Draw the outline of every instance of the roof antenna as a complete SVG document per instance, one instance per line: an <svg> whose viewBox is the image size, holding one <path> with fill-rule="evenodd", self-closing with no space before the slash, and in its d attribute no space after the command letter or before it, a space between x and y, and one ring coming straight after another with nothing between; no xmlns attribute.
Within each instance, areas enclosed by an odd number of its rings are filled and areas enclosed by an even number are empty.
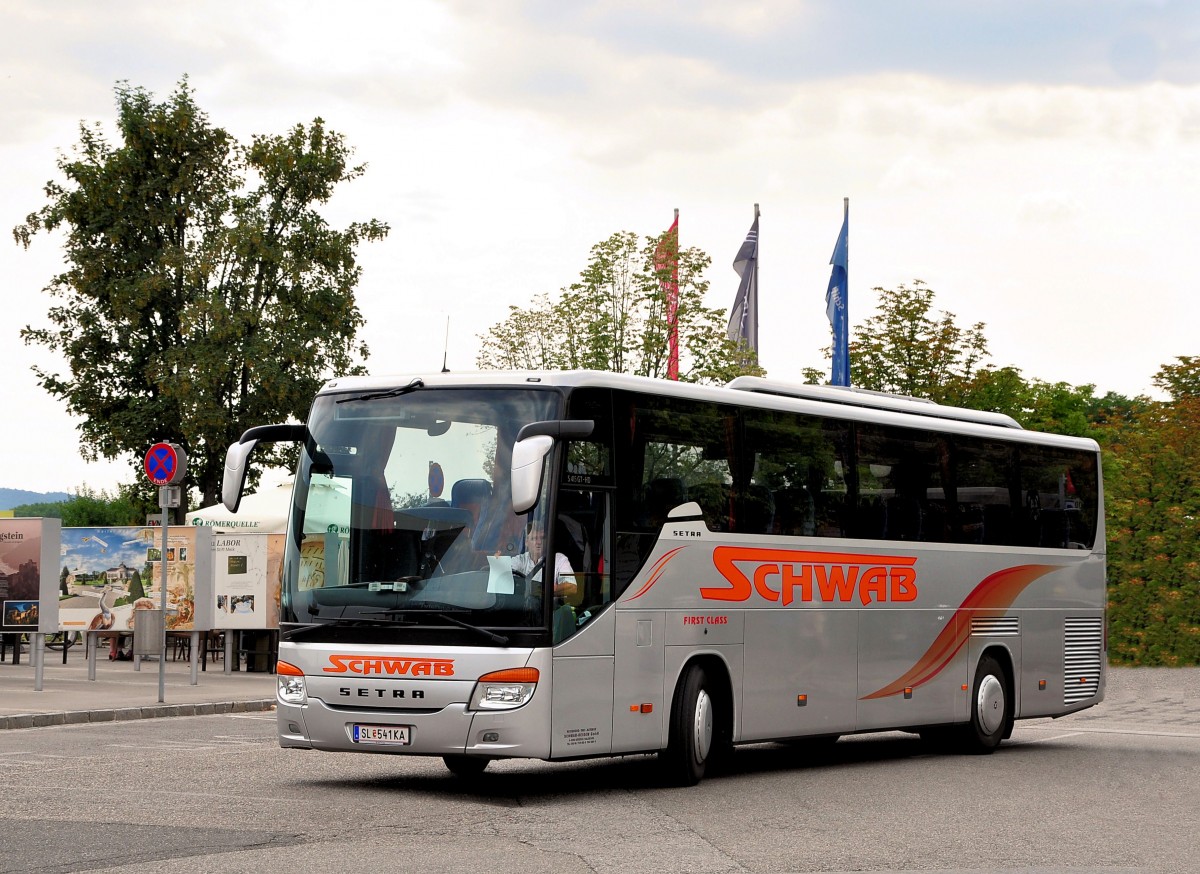
<svg viewBox="0 0 1200 874"><path fill-rule="evenodd" d="M441 370L442 373L450 373L449 369L447 365L448 355L448 342L450 318L448 314L445 334L443 366Z"/></svg>

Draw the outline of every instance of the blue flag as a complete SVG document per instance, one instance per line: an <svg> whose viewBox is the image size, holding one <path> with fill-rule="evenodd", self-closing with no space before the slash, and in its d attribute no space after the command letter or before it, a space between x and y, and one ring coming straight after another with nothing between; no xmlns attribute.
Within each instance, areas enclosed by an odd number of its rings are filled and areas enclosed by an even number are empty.
<svg viewBox="0 0 1200 874"><path fill-rule="evenodd" d="M727 334L730 340L745 346L757 353L758 348L757 281L758 219L757 208L755 218L746 238L738 252L732 266L741 278L734 304L731 310Z"/></svg>
<svg viewBox="0 0 1200 874"><path fill-rule="evenodd" d="M848 203L844 221L830 261L833 266L826 294L826 309L832 332L832 357L831 384L837 386L850 386L848 305Z"/></svg>

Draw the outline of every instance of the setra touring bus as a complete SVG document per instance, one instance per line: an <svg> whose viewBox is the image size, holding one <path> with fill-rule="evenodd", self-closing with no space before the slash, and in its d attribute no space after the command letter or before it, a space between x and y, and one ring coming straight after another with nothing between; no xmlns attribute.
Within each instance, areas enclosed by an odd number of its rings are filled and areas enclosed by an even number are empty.
<svg viewBox="0 0 1200 874"><path fill-rule="evenodd" d="M437 756L457 775L479 774L495 758L530 757L549 761L656 752L674 783L692 784L735 745L896 729L913 731L946 748L987 753L1010 735L1015 719L1060 716L1100 703L1106 682L1105 561L1100 456L1092 440L1029 432L1009 417L851 389L789 384L745 376L715 388L585 370L578 372L440 374L392 379L361 377L332 380L317 393L307 423L253 427L228 450L222 500L236 513L250 455L259 441L301 444L283 570L277 713L279 743L285 748Z"/></svg>

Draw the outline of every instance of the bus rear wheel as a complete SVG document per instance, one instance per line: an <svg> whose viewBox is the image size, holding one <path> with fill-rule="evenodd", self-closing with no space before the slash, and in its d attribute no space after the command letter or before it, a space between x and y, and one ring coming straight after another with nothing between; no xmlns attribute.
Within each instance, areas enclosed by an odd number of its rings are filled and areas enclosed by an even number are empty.
<svg viewBox="0 0 1200 874"><path fill-rule="evenodd" d="M714 727L717 717L708 675L700 665L690 665L675 693L672 707L668 747L661 755L667 778L674 785L689 786L697 784L703 777L714 749Z"/></svg>
<svg viewBox="0 0 1200 874"><path fill-rule="evenodd" d="M970 722L962 728L959 738L964 752L982 754L990 753L1011 733L1012 713L1012 702L1007 675L998 660L992 656L985 655L978 663L972 692Z"/></svg>
<svg viewBox="0 0 1200 874"><path fill-rule="evenodd" d="M445 765L454 775L463 778L470 778L480 776L488 766L490 759L484 757L461 755L447 755L442 757Z"/></svg>

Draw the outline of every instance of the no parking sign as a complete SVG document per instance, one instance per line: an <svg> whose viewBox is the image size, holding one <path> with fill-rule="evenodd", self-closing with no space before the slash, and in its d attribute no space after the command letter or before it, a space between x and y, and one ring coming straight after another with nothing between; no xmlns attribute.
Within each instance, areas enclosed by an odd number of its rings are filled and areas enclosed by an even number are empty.
<svg viewBox="0 0 1200 874"><path fill-rule="evenodd" d="M160 486L172 485L182 481L186 472L187 457L182 447L172 443L160 442L153 445L146 454L144 461L144 469L152 484Z"/></svg>

